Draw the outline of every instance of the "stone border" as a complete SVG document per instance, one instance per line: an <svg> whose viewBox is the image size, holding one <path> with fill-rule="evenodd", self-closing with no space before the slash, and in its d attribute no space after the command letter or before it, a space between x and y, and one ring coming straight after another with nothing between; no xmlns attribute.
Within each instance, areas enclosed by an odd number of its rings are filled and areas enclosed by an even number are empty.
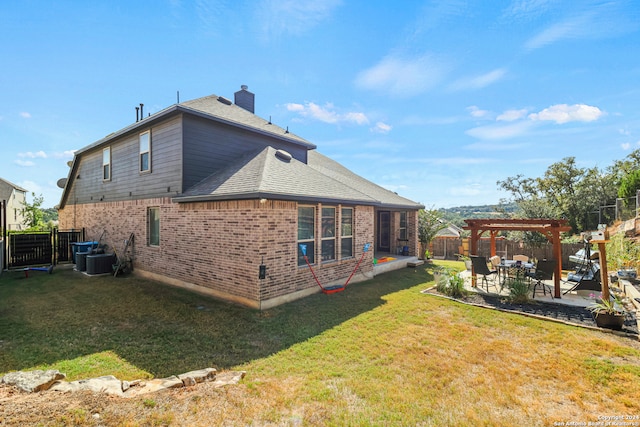
<svg viewBox="0 0 640 427"><path fill-rule="evenodd" d="M49 370L45 371L39 370L25 372L21 371L8 373L1 378L0 383L14 386L23 391L29 393L45 391L73 392L82 391L90 391L96 393L103 393L125 398L129 398L170 388L177 388L193 386L203 382L212 382L217 387L238 383L245 375L246 371L232 371L218 374L215 368L205 368L166 378L146 380L122 381L111 375L88 379L69 382L65 381L66 375L56 370Z"/></svg>

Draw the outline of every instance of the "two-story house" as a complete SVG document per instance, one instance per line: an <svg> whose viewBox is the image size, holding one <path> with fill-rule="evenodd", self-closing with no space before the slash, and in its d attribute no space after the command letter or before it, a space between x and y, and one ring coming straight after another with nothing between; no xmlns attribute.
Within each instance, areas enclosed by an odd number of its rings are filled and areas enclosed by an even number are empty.
<svg viewBox="0 0 640 427"><path fill-rule="evenodd" d="M25 206L27 190L0 177L0 202L4 201L6 204L5 216L6 214L6 226L7 230L22 230L26 228L25 222L25 218L23 214L23 210ZM0 228L4 225L0 224Z"/></svg>
<svg viewBox="0 0 640 427"><path fill-rule="evenodd" d="M254 95L244 85L233 100L214 95L176 104L140 120L76 152L62 196L59 211L60 228L85 228L88 236L104 236L103 240L118 249L131 232L135 233L135 273L143 276L249 306L264 309L319 291L300 250L300 244L306 245L308 258L323 285L341 284L354 269L366 243L371 243L376 255L396 253L397 247L405 247L411 255L417 254L417 212L423 206L385 189L357 175L315 150L314 144L254 114ZM368 251L351 283L373 277L373 251Z"/></svg>

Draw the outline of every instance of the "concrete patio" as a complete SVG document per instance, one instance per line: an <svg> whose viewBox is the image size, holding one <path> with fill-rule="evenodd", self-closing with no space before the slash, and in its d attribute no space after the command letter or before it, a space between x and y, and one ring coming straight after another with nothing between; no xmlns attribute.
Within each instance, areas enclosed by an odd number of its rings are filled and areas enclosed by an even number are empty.
<svg viewBox="0 0 640 427"><path fill-rule="evenodd" d="M575 285L575 283L568 283L561 280L561 298L553 298L553 293L548 291L549 289L553 290L553 281L544 281L547 291L545 296L542 291L539 288L534 299L538 301L552 303L561 304L584 307L591 305L596 297L598 297L600 293L596 291L573 291L563 294ZM509 290L507 286L501 287L500 281L496 276L488 280L489 286L487 291L486 286L482 281L482 276L478 275L477 280L478 284L477 287L472 287L471 280L471 271L465 270L459 274L465 279L465 287L468 291L497 296L509 296Z"/></svg>

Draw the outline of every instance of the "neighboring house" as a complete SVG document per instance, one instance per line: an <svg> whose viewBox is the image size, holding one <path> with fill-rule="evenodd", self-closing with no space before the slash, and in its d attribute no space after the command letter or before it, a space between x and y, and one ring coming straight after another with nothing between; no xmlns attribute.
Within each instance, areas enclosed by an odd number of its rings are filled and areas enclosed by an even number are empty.
<svg viewBox="0 0 640 427"><path fill-rule="evenodd" d="M410 255L416 255L418 210L424 207L370 182L316 151L315 145L253 114L255 96L244 86L235 95L235 102L214 95L177 104L142 119L76 152L64 189L59 210L60 227L64 229L86 228L87 236L103 236L103 241L119 250L130 234L135 233L135 273L143 276L249 306L264 309L319 291L299 249L299 243L306 244L309 259L322 285L345 283L360 258L365 243L371 243L376 256L397 254L398 247L408 246ZM368 251L352 282L374 276L373 251ZM266 266L266 275L260 278L260 265Z"/></svg>
<svg viewBox="0 0 640 427"><path fill-rule="evenodd" d="M26 196L27 190L16 185L4 179L0 178L0 202L6 201L6 212L7 230L22 230L26 228L25 222L25 218L23 214L24 205L26 202ZM0 223L0 228L3 226Z"/></svg>

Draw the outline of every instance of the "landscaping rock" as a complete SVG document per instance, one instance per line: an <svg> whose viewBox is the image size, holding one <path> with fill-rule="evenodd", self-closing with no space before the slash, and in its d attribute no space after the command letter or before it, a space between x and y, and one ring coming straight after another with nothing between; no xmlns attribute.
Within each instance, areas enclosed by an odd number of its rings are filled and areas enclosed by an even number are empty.
<svg viewBox="0 0 640 427"><path fill-rule="evenodd" d="M46 390L65 392L90 391L96 393L102 393L122 397L133 397L170 388L177 388L194 385L204 382L213 382L215 388L237 383L245 376L245 371L217 373L215 368L205 368L166 378L148 380L122 381L111 375L69 382L63 381L66 376L58 371L38 371L9 373L2 378L2 383L13 385L27 392Z"/></svg>
<svg viewBox="0 0 640 427"><path fill-rule="evenodd" d="M138 387L133 387L127 390L128 391L122 395L125 397L134 397L142 394L146 394L151 393L170 388L179 388L185 386L182 380L176 376L171 376L171 377L160 379L153 379L145 381L140 382Z"/></svg>
<svg viewBox="0 0 640 427"><path fill-rule="evenodd" d="M9 373L3 376L1 382L5 384L13 385L26 392L37 392L47 390L55 383L66 378L65 374L61 373L57 370L49 370L45 371L39 370L24 372L21 371Z"/></svg>
<svg viewBox="0 0 640 427"><path fill-rule="evenodd" d="M206 381L210 381L215 380L216 376L216 369L212 368L204 368L206 369L191 371L177 376L183 381L184 386L190 386Z"/></svg>
<svg viewBox="0 0 640 427"><path fill-rule="evenodd" d="M246 375L246 371L233 371L229 372L224 372L217 375L215 380L213 383L216 388L232 384L236 384Z"/></svg>
<svg viewBox="0 0 640 427"><path fill-rule="evenodd" d="M54 385L51 389L53 391L69 392L84 391L84 390L123 397L123 386L122 381L111 375L95 378L70 382L61 381Z"/></svg>

